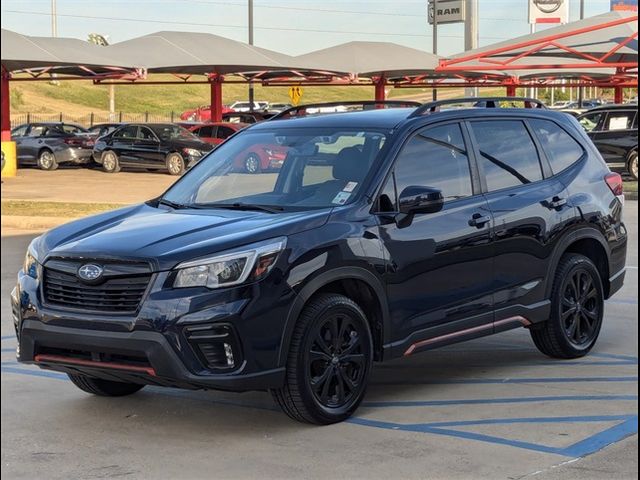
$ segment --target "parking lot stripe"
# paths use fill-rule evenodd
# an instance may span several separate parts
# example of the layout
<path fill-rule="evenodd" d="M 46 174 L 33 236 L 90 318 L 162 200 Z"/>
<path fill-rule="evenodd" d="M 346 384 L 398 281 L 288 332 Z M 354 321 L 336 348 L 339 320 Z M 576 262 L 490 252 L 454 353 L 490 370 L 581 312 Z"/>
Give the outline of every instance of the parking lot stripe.
<path fill-rule="evenodd" d="M 528 397 L 514 398 L 500 398 L 478 399 L 444 400 L 416 401 L 391 401 L 369 402 L 363 402 L 362 406 L 370 408 L 409 407 L 436 406 L 498 404 L 528 403 L 543 402 L 574 401 L 608 401 L 621 400 L 638 401 L 638 395 L 604 395 L 582 396 L 568 395 L 566 396 Z"/>
<path fill-rule="evenodd" d="M 592 382 L 638 382 L 638 376 L 623 376 L 621 377 L 560 377 L 538 378 L 503 378 L 505 379 L 493 378 L 486 379 L 480 378 L 467 379 L 419 380 L 381 381 L 370 382 L 374 385 L 380 386 L 391 385 L 411 385 L 415 384 L 434 385 L 469 384 L 515 384 L 538 383 L 569 383 Z"/>
<path fill-rule="evenodd" d="M 638 432 L 638 415 L 601 415 L 594 416 L 552 417 L 498 419 L 485 419 L 473 421 L 425 423 L 423 424 L 401 424 L 368 419 L 358 417 L 350 418 L 347 422 L 364 426 L 393 430 L 442 435 L 509 446 L 570 457 L 581 457 L 595 452 Z M 610 422 L 615 421 L 620 423 L 588 437 L 567 447 L 561 448 L 534 443 L 466 431 L 455 430 L 449 427 L 462 426 L 508 424 L 576 423 Z"/>

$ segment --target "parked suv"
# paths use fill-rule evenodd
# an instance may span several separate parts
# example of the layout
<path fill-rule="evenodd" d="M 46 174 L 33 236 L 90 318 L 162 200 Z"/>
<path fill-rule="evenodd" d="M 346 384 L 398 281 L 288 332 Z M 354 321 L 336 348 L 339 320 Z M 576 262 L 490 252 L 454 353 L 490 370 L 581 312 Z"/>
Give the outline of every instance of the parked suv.
<path fill-rule="evenodd" d="M 594 143 L 607 163 L 621 165 L 636 181 L 638 178 L 638 118 L 637 109 L 630 105 L 606 105 L 589 111 L 579 116 L 578 120 Z"/>
<path fill-rule="evenodd" d="M 131 395 L 146 384 L 236 391 L 269 390 L 282 409 L 295 420 L 327 425 L 350 417 L 364 397 L 373 362 L 380 362 L 524 326 L 542 354 L 567 359 L 584 356 L 594 347 L 603 322 L 604 302 L 622 287 L 628 234 L 622 221 L 623 201 L 621 176 L 610 171 L 577 121 L 562 113 L 538 109 L 477 108 L 445 110 L 445 101 L 417 108 L 377 109 L 346 113 L 271 120 L 244 129 L 200 161 L 161 196 L 144 203 L 72 222 L 37 237 L 30 245 L 12 297 L 19 361 L 67 373 L 74 384 L 86 392 L 107 396 Z M 234 168 L 234 157 L 252 145 L 271 143 L 288 150 L 278 173 L 243 174 Z"/>

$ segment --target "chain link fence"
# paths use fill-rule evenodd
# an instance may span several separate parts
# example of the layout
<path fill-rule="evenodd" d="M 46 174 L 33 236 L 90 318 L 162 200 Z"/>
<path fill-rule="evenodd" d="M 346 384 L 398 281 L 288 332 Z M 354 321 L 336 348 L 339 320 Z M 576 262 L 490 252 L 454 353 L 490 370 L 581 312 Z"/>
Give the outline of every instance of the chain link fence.
<path fill-rule="evenodd" d="M 33 113 L 15 114 L 11 115 L 11 129 L 24 123 L 47 122 L 60 122 L 76 124 L 86 127 L 90 127 L 96 124 L 104 123 L 125 122 L 133 122 L 135 123 L 142 122 L 162 123 L 180 121 L 180 116 L 175 112 L 156 114 L 146 112 L 144 113 L 136 113 L 118 112 L 114 114 L 104 113 L 91 113 L 83 115 L 72 115 L 61 112 L 53 114 L 45 113 Z"/>

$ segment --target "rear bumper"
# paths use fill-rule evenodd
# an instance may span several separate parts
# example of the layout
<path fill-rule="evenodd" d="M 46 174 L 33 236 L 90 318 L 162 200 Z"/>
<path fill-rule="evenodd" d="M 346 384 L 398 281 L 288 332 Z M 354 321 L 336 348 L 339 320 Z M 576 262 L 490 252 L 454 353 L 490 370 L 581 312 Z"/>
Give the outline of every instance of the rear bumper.
<path fill-rule="evenodd" d="M 77 148 L 71 147 L 55 152 L 56 161 L 59 163 L 69 163 L 82 164 L 91 163 L 93 150 L 88 148 Z"/>
<path fill-rule="evenodd" d="M 232 374 L 195 375 L 188 370 L 162 333 L 149 331 L 117 332 L 82 329 L 46 325 L 36 320 L 24 320 L 21 324 L 18 360 L 24 363 L 36 364 L 42 368 L 75 374 L 81 374 L 110 380 L 193 389 L 212 389 L 234 391 L 263 390 L 280 386 L 284 383 L 285 369 L 281 368 L 243 375 L 242 368 Z M 38 354 L 38 348 L 43 345 L 47 348 L 95 352 L 107 355 L 145 357 L 148 361 L 148 365 L 141 366 L 124 363 L 100 361 L 100 356 L 96 354 L 95 359 L 81 359 L 68 355 L 58 355 Z"/>

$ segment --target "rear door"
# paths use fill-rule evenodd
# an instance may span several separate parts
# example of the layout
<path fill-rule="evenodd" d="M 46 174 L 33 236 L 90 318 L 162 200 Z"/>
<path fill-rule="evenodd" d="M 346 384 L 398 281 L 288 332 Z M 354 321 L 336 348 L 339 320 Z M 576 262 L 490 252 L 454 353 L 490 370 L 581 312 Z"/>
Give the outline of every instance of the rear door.
<path fill-rule="evenodd" d="M 22 147 L 26 135 L 30 127 L 28 124 L 27 124 L 14 128 L 11 132 L 11 140 L 15 142 L 16 146 L 16 153 L 18 162 L 23 162 L 26 160 L 25 156 L 25 152 L 23 146 Z"/>
<path fill-rule="evenodd" d="M 26 133 L 26 134 L 22 139 L 20 143 L 20 159 L 29 163 L 34 163 L 36 160 L 40 149 L 44 144 L 44 135 L 47 129 L 46 125 L 32 125 Z"/>
<path fill-rule="evenodd" d="M 160 152 L 160 141 L 151 129 L 145 126 L 139 126 L 137 134 L 137 138 L 134 144 L 134 150 L 135 162 L 141 166 L 149 168 L 163 168 L 165 165 L 164 153 Z"/>
<path fill-rule="evenodd" d="M 389 258 L 389 270 L 386 276 L 389 307 L 392 317 L 394 338 L 399 350 L 396 354 L 408 353 L 448 343 L 451 338 L 464 339 L 465 331 L 470 335 L 479 330 L 491 331 L 493 317 L 492 286 L 493 282 L 491 237 L 492 218 L 486 200 L 481 193 L 474 164 L 469 152 L 467 130 L 457 122 L 426 127 L 416 132 L 406 143 L 396 159 L 392 173 L 380 197 L 380 210 L 397 211 L 398 199 L 404 189 L 411 186 L 432 187 L 441 190 L 445 200 L 443 209 L 438 213 L 416 214 L 409 226 L 399 225 L 389 217 L 381 216 L 381 237 Z"/>
<path fill-rule="evenodd" d="M 547 270 L 555 243 L 564 226 L 573 219 L 573 209 L 569 204 L 567 191 L 563 183 L 553 174 L 541 145 L 525 119 L 510 117 L 478 120 L 469 122 L 469 127 L 474 139 L 479 169 L 486 200 L 495 220 L 492 232 L 495 248 L 493 267 L 495 273 L 493 289 L 496 312 L 496 330 L 512 328 L 516 322 L 525 323 L 543 318 L 548 314 L 549 305 L 544 301 L 546 296 Z"/>
<path fill-rule="evenodd" d="M 628 110 L 612 110 L 608 112 L 604 121 L 603 126 L 599 132 L 595 134 L 596 138 L 596 144 L 604 159 L 609 163 L 622 163 L 626 161 L 626 157 L 631 148 L 637 145 L 637 124 L 634 125 L 637 113 L 635 110 L 630 109 Z"/>
<path fill-rule="evenodd" d="M 112 135 L 111 146 L 114 151 L 119 155 L 120 163 L 123 165 L 137 165 L 139 161 L 135 153 L 134 145 L 137 139 L 138 125 L 126 125 L 118 130 Z"/>
<path fill-rule="evenodd" d="M 222 143 L 228 138 L 237 132 L 237 131 L 230 127 L 222 125 L 219 125 L 215 133 L 216 139 L 216 143 Z"/>
<path fill-rule="evenodd" d="M 192 134 L 193 132 L 197 136 L 203 141 L 209 143 L 216 144 L 221 143 L 216 137 L 217 126 L 211 125 L 205 125 L 193 130 Z"/>

